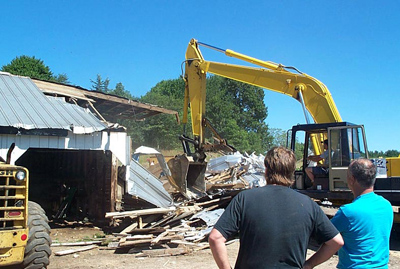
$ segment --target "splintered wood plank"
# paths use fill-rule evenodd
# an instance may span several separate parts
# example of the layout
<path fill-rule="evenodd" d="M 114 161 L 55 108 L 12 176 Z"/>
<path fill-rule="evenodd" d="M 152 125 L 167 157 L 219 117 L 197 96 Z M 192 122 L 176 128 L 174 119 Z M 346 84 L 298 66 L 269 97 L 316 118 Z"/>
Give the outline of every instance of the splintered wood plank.
<path fill-rule="evenodd" d="M 162 239 L 170 232 L 168 231 L 166 231 L 160 234 L 154 239 L 151 241 L 152 246 L 154 244 L 156 244 Z"/>
<path fill-rule="evenodd" d="M 107 218 L 113 218 L 113 219 L 117 218 L 132 217 L 136 217 L 146 215 L 159 214 L 163 214 L 171 212 L 176 210 L 176 208 L 174 207 L 171 207 L 167 208 L 157 208 L 138 210 L 131 211 L 115 212 L 107 212 L 105 216 Z"/>
<path fill-rule="evenodd" d="M 62 256 L 72 254 L 79 252 L 87 251 L 99 247 L 96 245 L 91 245 L 89 246 L 84 247 L 77 249 L 72 249 L 60 251 L 53 253 L 57 256 Z"/>
<path fill-rule="evenodd" d="M 61 243 L 63 242 L 57 243 L 53 243 L 52 242 L 51 247 L 62 246 L 83 246 L 96 244 L 100 244 L 103 242 L 101 241 L 85 241 L 81 242 L 67 242 Z"/>
<path fill-rule="evenodd" d="M 120 232 L 120 234 L 127 234 L 136 228 L 137 228 L 138 224 L 136 221 L 135 223 L 134 223 L 130 225 Z"/>
<path fill-rule="evenodd" d="M 140 245 L 151 245 L 152 239 L 141 239 L 143 240 L 138 240 L 130 241 L 120 242 L 119 247 L 123 248 L 126 247 L 130 247 Z M 160 239 L 158 243 L 170 242 L 172 240 L 182 240 L 184 236 L 180 235 L 174 235 L 172 236 L 167 236 L 161 239 Z"/>

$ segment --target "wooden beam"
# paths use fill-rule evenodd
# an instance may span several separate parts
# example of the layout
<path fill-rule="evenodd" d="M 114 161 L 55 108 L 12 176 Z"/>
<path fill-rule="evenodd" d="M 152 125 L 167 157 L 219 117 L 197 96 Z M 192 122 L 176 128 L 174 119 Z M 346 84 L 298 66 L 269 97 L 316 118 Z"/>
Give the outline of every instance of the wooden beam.
<path fill-rule="evenodd" d="M 82 248 L 76 249 L 72 249 L 60 251 L 53 253 L 57 256 L 62 256 L 72 254 L 79 252 L 90 250 L 99 247 L 96 245 L 89 245 L 91 246 L 87 246 Z"/>
<path fill-rule="evenodd" d="M 119 218 L 130 217 L 134 218 L 139 216 L 155 214 L 163 214 L 171 212 L 176 210 L 176 208 L 174 207 L 171 207 L 167 208 L 159 208 L 147 209 L 130 211 L 116 212 L 107 212 L 105 216 L 107 218 L 114 218 L 112 219 Z"/>
<path fill-rule="evenodd" d="M 81 242 L 71 242 L 57 243 L 53 243 L 52 242 L 51 247 L 62 246 L 83 246 L 96 244 L 100 244 L 103 242 L 101 241 L 85 241 Z"/>
<path fill-rule="evenodd" d="M 139 223 L 135 222 L 134 223 L 125 228 L 124 230 L 119 233 L 121 234 L 127 234 L 133 230 L 137 228 L 138 224 Z"/>

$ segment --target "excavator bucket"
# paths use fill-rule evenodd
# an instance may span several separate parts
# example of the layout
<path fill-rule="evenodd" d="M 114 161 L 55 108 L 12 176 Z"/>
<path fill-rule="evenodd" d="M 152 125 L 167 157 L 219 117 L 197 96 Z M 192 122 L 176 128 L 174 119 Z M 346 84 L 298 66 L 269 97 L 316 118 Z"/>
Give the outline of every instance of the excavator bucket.
<path fill-rule="evenodd" d="M 185 154 L 179 155 L 168 161 L 168 165 L 171 173 L 170 183 L 182 194 L 187 198 L 191 198 L 195 195 L 196 196 L 202 196 L 206 193 L 205 174 L 207 163 L 205 162 L 201 163 L 197 162 L 194 162 Z"/>

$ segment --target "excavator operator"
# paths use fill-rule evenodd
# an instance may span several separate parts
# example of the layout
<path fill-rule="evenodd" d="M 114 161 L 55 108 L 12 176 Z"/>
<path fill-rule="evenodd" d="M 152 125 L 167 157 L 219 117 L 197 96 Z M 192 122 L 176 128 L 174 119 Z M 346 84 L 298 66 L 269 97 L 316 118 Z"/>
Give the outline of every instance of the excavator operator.
<path fill-rule="evenodd" d="M 307 161 L 308 160 L 318 163 L 322 160 L 324 161 L 322 165 L 318 165 L 314 167 L 308 167 L 304 170 L 312 183 L 312 186 L 308 189 L 316 189 L 316 185 L 314 183 L 314 179 L 315 175 L 327 175 L 329 170 L 328 169 L 329 166 L 328 159 L 329 154 L 328 149 L 328 141 L 327 139 L 323 141 L 324 147 L 324 151 L 322 154 L 318 155 L 312 155 L 307 157 Z"/>

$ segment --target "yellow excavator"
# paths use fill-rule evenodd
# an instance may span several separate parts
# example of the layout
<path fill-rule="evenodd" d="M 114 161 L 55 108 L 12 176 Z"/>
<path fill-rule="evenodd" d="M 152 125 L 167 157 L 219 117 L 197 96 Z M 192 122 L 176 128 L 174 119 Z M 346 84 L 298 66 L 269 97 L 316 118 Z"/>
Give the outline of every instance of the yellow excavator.
<path fill-rule="evenodd" d="M 289 140 L 291 149 L 294 150 L 298 147 L 304 150 L 302 167 L 297 170 L 295 176 L 296 181 L 294 187 L 312 197 L 345 200 L 352 201 L 352 196 L 347 186 L 346 177 L 348 165 L 352 159 L 364 157 L 369 158 L 363 125 L 358 125 L 343 121 L 329 91 L 323 83 L 293 67 L 261 60 L 227 49 L 218 48 L 192 39 L 187 48 L 185 60 L 185 73 L 183 78 L 185 82 L 184 112 L 182 123 L 186 124 L 188 120 L 188 108 L 190 108 L 193 138 L 184 135 L 180 136 L 185 154 L 177 156 L 168 163 L 172 171 L 173 185 L 188 197 L 193 193 L 205 193 L 205 186 L 204 173 L 206 169 L 206 152 L 223 150 L 227 152 L 235 150 L 233 146 L 229 145 L 212 126 L 205 116 L 206 102 L 206 77 L 207 73 L 224 77 L 287 95 L 297 100 L 302 106 L 306 119 L 306 124 L 293 126 Z M 328 139 L 329 159 L 329 176 L 315 179 L 318 185 L 318 190 L 307 190 L 309 182 L 305 173 L 305 167 L 312 165 L 307 160 L 308 155 L 320 155 L 323 151 L 323 142 Z M 377 179 L 376 190 L 382 189 L 382 194 L 392 201 L 400 204 L 399 193 L 392 187 L 399 178 L 400 172 L 398 167 L 387 171 L 388 177 Z M 205 60 L 199 48 L 200 46 L 219 51 L 228 56 L 250 63 L 256 67 L 214 62 Z M 215 142 L 211 144 L 204 140 L 205 128 L 210 128 L 214 135 Z M 308 114 L 312 117 L 313 121 L 309 119 Z M 388 160 L 394 163 L 398 160 Z"/>

